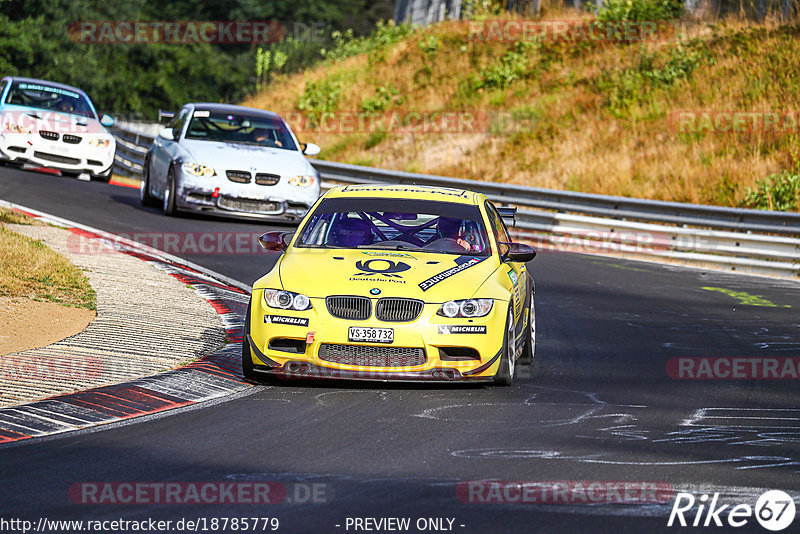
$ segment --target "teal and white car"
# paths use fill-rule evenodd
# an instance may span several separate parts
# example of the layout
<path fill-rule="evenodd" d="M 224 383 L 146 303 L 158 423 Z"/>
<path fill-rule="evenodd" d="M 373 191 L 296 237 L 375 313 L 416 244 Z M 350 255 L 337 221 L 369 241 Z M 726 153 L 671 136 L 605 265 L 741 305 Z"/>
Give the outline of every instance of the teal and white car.
<path fill-rule="evenodd" d="M 0 82 L 0 162 L 22 165 L 27 164 L 60 170 L 63 174 L 86 179 L 94 178 L 106 181 L 110 178 L 116 146 L 115 137 L 105 128 L 113 125 L 113 119 L 107 115 L 100 117 L 86 93 L 75 87 L 49 81 L 18 77 L 5 77 Z"/>

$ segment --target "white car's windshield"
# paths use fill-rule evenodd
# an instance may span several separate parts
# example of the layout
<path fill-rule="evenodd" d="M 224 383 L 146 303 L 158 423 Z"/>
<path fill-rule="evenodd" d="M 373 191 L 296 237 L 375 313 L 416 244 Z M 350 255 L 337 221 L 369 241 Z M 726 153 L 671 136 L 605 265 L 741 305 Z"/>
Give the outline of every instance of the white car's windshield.
<path fill-rule="evenodd" d="M 296 247 L 377 249 L 402 250 L 483 256 L 489 255 L 488 239 L 479 209 L 475 206 L 454 203 L 411 200 L 375 198 L 341 199 L 326 199 L 316 209 L 304 227 Z"/>
<path fill-rule="evenodd" d="M 6 102 L 10 104 L 57 112 L 74 114 L 94 119 L 97 118 L 88 100 L 84 95 L 70 90 L 39 83 L 23 82 L 15 82 L 10 89 Z"/>
<path fill-rule="evenodd" d="M 221 113 L 199 110 L 194 112 L 185 137 L 189 139 L 248 144 L 297 151 L 296 146 L 289 131 L 281 120 L 262 117 Z"/>

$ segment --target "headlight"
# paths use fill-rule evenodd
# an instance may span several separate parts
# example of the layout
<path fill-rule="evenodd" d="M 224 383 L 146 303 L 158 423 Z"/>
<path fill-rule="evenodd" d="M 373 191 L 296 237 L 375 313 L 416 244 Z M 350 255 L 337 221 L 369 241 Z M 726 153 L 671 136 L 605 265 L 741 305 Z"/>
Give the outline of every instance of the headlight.
<path fill-rule="evenodd" d="M 293 176 L 289 178 L 288 183 L 293 186 L 302 187 L 308 187 L 313 186 L 316 182 L 316 177 L 308 175 L 299 175 L 297 176 Z"/>
<path fill-rule="evenodd" d="M 89 141 L 89 145 L 93 147 L 107 147 L 111 144 L 109 139 L 99 138 L 94 138 Z"/>
<path fill-rule="evenodd" d="M 469 299 L 465 300 L 457 300 L 445 302 L 437 312 L 438 315 L 451 318 L 460 317 L 470 318 L 486 316 L 491 310 L 493 305 L 493 299 Z"/>
<path fill-rule="evenodd" d="M 282 309 L 287 309 L 301 311 L 313 308 L 308 296 L 301 294 L 282 290 L 266 289 L 264 292 L 264 300 L 267 305 L 273 308 Z"/>
<path fill-rule="evenodd" d="M 183 163 L 183 169 L 187 172 L 195 176 L 200 176 L 211 177 L 215 175 L 215 169 L 211 167 L 195 163 Z"/>
<path fill-rule="evenodd" d="M 21 125 L 11 123 L 7 123 L 9 124 L 6 124 L 6 129 L 11 132 L 14 133 L 28 134 L 30 131 L 29 129 Z"/>

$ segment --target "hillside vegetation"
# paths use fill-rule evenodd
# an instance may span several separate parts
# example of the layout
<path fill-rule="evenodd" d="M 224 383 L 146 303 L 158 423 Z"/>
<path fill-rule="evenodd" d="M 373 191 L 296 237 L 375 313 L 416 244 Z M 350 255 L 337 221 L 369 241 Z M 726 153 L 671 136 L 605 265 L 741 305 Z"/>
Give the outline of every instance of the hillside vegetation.
<path fill-rule="evenodd" d="M 769 21 L 755 23 L 732 19 L 710 23 L 666 22 L 655 39 L 617 42 L 606 40 L 549 38 L 506 40 L 470 38 L 470 23 L 453 21 L 415 30 L 405 27 L 383 26 L 367 39 L 344 40 L 320 65 L 300 73 L 276 76 L 265 89 L 244 104 L 273 110 L 288 116 L 303 140 L 321 144 L 323 159 L 410 171 L 587 192 L 722 205 L 796 210 L 800 209 L 800 146 L 797 123 L 800 119 L 800 27 Z M 484 128 L 429 133 L 371 126 L 342 126 L 342 118 L 358 114 L 410 116 L 409 112 L 473 113 L 475 117 L 488 117 Z M 602 20 L 670 18 L 675 5 L 662 0 L 663 12 L 630 13 L 631 2 L 619 0 L 597 16 Z M 585 12 L 544 10 L 540 20 L 589 20 Z M 485 13 L 482 20 L 513 19 L 513 14 Z M 743 119 L 734 124 L 734 113 L 751 113 Z"/>

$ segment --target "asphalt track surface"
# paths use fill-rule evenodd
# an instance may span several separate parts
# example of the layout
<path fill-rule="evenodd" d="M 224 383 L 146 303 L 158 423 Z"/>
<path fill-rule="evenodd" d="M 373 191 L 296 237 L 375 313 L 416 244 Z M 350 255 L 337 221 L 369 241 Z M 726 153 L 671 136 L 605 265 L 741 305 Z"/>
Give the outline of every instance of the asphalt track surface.
<path fill-rule="evenodd" d="M 244 517 L 278 517 L 281 532 L 356 532 L 346 518 L 409 517 L 413 533 L 418 518 L 452 518 L 454 532 L 669 532 L 702 530 L 666 526 L 672 503 L 582 504 L 507 504 L 462 502 L 457 484 L 477 480 L 528 481 L 648 481 L 709 494 L 714 492 L 751 505 L 765 489 L 782 489 L 796 496 L 800 490 L 800 393 L 797 380 L 674 380 L 667 374 L 667 361 L 677 357 L 800 357 L 800 284 L 771 279 L 733 275 L 587 255 L 542 252 L 529 266 L 536 280 L 537 344 L 534 366 L 518 368 L 518 377 L 510 388 L 333 383 L 254 388 L 223 401 L 89 431 L 18 443 L 0 449 L 0 512 L 2 518 L 103 520 Z M 254 232 L 286 227 L 192 217 L 165 218 L 158 210 L 140 207 L 137 190 L 0 167 L 0 198 L 114 233 Z M 289 500 L 278 504 L 161 504 L 97 505 L 73 503 L 68 495 L 74 483 L 95 482 L 279 481 L 290 488 Z M 180 254 L 186 258 L 250 285 L 276 261 L 274 254 Z M 321 484 L 317 503 L 303 502 L 303 487 L 292 484 Z M 740 531 L 766 532 L 753 518 Z M 749 305 L 732 292 L 762 297 Z M 798 529 L 800 518 L 786 532 Z"/>

